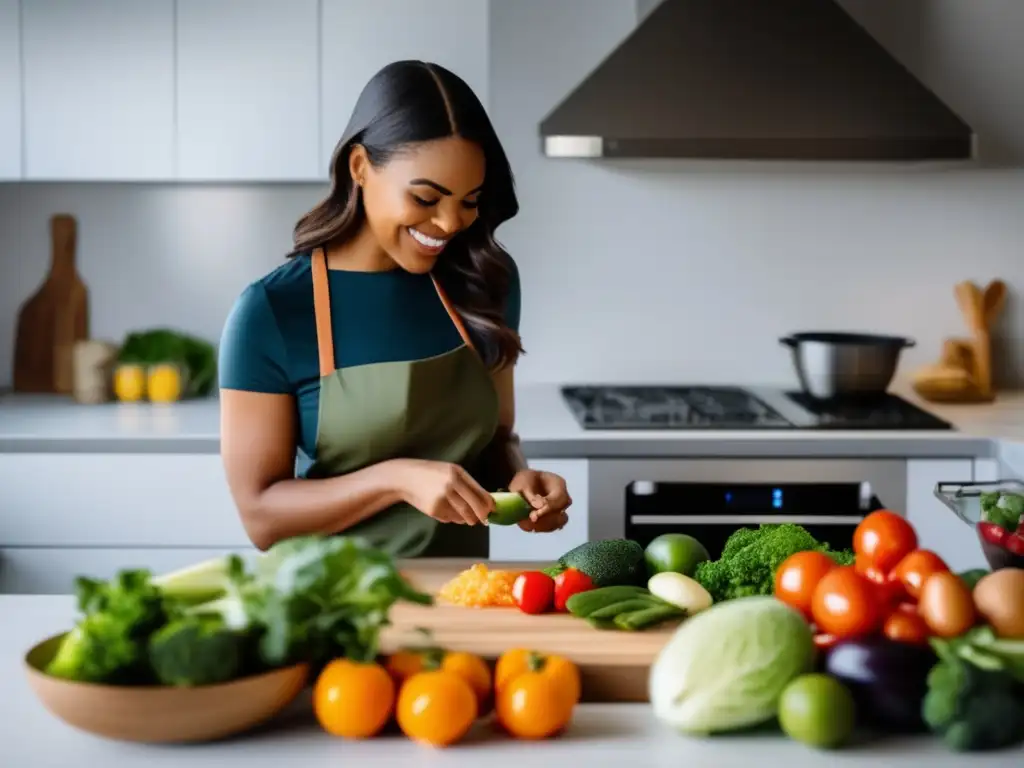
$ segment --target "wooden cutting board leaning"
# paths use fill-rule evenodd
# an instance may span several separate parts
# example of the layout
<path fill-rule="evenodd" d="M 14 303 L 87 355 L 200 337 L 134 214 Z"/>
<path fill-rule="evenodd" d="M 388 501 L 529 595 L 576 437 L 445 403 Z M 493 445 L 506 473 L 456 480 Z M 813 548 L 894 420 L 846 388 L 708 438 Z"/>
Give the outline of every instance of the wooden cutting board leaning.
<path fill-rule="evenodd" d="M 76 343 L 89 337 L 88 308 L 88 290 L 77 271 L 76 262 L 77 225 L 74 217 L 60 213 L 51 218 L 52 250 L 50 268 L 41 286 L 20 308 L 16 324 L 13 375 L 13 387 L 15 392 L 71 394 L 73 387 L 74 376 L 73 351 Z"/>
<path fill-rule="evenodd" d="M 505 650 L 523 648 L 565 656 L 580 668 L 583 685 L 583 700 L 590 702 L 648 702 L 648 677 L 650 665 L 675 631 L 677 624 L 667 624 L 662 628 L 633 632 L 595 629 L 581 619 L 565 614 L 530 615 L 513 608 L 468 608 L 439 602 L 432 607 L 398 603 L 391 610 L 392 625 L 382 633 L 382 652 L 390 653 L 404 646 L 423 644 L 422 630 L 429 630 L 433 644 L 450 650 L 471 652 L 493 661 Z M 403 565 L 402 572 L 420 590 L 436 595 L 442 585 L 471 564 L 449 561 L 433 563 L 427 560 Z M 488 563 L 490 569 L 529 570 L 531 566 Z"/>

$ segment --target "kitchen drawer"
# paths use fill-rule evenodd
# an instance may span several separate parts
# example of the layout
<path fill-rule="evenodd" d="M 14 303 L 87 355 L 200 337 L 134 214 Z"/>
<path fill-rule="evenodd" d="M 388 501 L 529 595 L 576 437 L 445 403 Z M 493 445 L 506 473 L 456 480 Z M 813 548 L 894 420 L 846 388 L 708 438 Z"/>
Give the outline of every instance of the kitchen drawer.
<path fill-rule="evenodd" d="M 113 454 L 0 454 L 0 547 L 246 547 L 250 545 L 229 493 L 220 459 L 217 455 L 172 454 L 165 455 Z"/>
<path fill-rule="evenodd" d="M 68 594 L 74 592 L 74 580 L 78 575 L 109 580 L 118 570 L 132 568 L 146 568 L 156 575 L 162 574 L 233 552 L 248 558 L 257 552 L 253 547 L 245 548 L 59 548 L 34 548 L 0 549 L 0 594 Z"/>

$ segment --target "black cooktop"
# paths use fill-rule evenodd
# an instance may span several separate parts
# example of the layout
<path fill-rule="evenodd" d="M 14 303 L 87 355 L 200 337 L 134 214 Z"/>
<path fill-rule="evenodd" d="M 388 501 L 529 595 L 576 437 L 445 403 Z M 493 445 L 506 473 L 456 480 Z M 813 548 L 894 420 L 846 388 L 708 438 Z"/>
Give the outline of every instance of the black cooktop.
<path fill-rule="evenodd" d="M 649 430 L 702 429 L 746 430 L 777 429 L 894 430 L 952 430 L 952 425 L 895 395 L 889 394 L 870 399 L 818 401 L 802 393 L 782 390 L 723 386 L 675 386 L 592 385 L 562 387 L 562 395 L 583 429 L 602 430 L 633 429 Z"/>

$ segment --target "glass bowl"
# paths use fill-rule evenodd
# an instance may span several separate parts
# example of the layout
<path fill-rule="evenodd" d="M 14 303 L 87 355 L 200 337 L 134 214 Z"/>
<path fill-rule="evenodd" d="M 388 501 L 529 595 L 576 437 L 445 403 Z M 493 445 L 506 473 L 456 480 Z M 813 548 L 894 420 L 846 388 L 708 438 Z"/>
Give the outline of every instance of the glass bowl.
<path fill-rule="evenodd" d="M 1013 480 L 1002 480 L 990 482 L 972 482 L 966 483 L 944 482 L 937 484 L 934 492 L 936 497 L 975 530 L 984 556 L 992 569 L 997 570 L 1008 567 L 1024 568 L 1024 555 L 1018 555 L 994 543 L 988 541 L 982 536 L 977 524 L 983 521 L 980 498 L 982 494 L 1000 491 L 1024 495 L 1024 482 Z"/>

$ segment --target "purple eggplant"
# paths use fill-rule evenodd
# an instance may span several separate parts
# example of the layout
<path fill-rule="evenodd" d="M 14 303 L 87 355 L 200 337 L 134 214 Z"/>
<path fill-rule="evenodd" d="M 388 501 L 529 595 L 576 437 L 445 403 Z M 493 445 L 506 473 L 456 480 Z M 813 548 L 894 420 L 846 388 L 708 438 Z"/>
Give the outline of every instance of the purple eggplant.
<path fill-rule="evenodd" d="M 824 659 L 824 671 L 843 682 L 851 692 L 857 705 L 858 721 L 888 732 L 901 733 L 913 733 L 927 730 L 921 715 L 921 704 L 927 690 L 927 675 L 938 660 L 929 646 L 916 646 L 890 641 L 884 638 L 843 641 L 830 648 Z"/>

